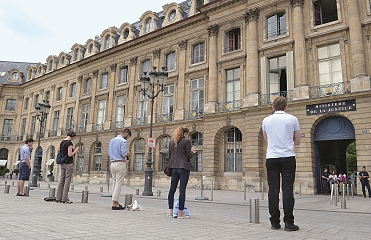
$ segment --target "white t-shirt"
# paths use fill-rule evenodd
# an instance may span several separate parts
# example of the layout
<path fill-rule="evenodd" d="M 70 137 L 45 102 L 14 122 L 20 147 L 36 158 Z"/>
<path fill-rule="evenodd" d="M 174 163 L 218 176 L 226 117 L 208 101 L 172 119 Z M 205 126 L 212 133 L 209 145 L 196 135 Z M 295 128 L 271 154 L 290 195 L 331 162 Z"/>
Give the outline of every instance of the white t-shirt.
<path fill-rule="evenodd" d="M 262 129 L 267 135 L 268 140 L 268 144 L 266 158 L 276 158 L 296 156 L 294 152 L 294 132 L 300 130 L 300 128 L 298 120 L 295 116 L 288 114 L 283 111 L 275 111 L 274 114 L 265 118 L 262 123 Z"/>

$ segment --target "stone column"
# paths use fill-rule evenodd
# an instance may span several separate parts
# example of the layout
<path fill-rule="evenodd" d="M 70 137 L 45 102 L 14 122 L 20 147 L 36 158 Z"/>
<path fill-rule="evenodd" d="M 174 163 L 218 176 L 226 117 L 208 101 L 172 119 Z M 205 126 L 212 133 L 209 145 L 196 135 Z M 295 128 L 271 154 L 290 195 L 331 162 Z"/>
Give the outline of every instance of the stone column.
<path fill-rule="evenodd" d="M 177 108 L 175 112 L 174 120 L 183 120 L 184 118 L 185 102 L 185 84 L 186 80 L 185 78 L 186 60 L 186 56 L 188 40 L 184 40 L 179 42 L 179 47 L 177 63 L 178 61 L 178 86 L 176 89 L 177 94 L 176 95 L 176 102 Z"/>
<path fill-rule="evenodd" d="M 244 107 L 255 106 L 259 104 L 259 64 L 258 41 L 258 29 L 257 25 L 260 10 L 256 8 L 255 9 L 251 9 L 245 14 L 246 32 L 247 35 L 246 38 L 247 39 L 246 44 L 247 60 L 245 72 L 246 73 L 245 78 L 245 82 L 244 86 L 246 86 L 246 96 L 243 100 L 242 106 Z"/>
<path fill-rule="evenodd" d="M 61 104 L 62 102 L 59 118 L 58 125 L 58 129 L 64 129 L 65 131 L 66 123 L 66 116 L 65 114 L 67 113 L 66 104 L 68 97 L 68 91 L 69 81 L 67 80 L 62 83 L 62 95 Z M 62 135 L 63 136 L 65 136 L 64 132 Z M 57 134 L 58 136 L 58 131 Z"/>
<path fill-rule="evenodd" d="M 136 68 L 137 70 L 137 63 L 138 57 L 134 57 L 130 58 L 130 66 L 128 67 L 129 73 L 128 78 L 129 90 L 127 98 L 127 110 L 128 110 L 126 114 L 124 126 L 129 128 L 132 124 L 132 120 L 134 115 L 134 104 L 136 100 L 137 102 L 137 96 L 138 95 L 134 94 L 136 80 L 138 82 Z"/>
<path fill-rule="evenodd" d="M 208 88 L 207 93 L 208 91 L 208 97 L 207 102 L 204 106 L 204 110 L 205 114 L 210 113 L 215 113 L 216 103 L 217 105 L 218 87 L 218 83 L 217 56 L 218 50 L 217 41 L 219 30 L 219 25 L 215 24 L 211 25 L 207 28 L 209 37 L 209 56 L 208 60 L 209 64 L 209 71 Z"/>
<path fill-rule="evenodd" d="M 79 131 L 79 127 L 80 125 L 78 121 L 79 120 L 81 116 L 80 109 L 80 101 L 79 101 L 81 94 L 81 88 L 83 77 L 84 76 L 80 75 L 76 84 L 76 92 L 75 97 L 76 101 L 75 105 L 74 116 L 73 118 L 75 123 L 75 132 L 78 133 Z"/>
<path fill-rule="evenodd" d="M 294 50 L 294 58 L 295 66 L 294 64 L 296 82 L 294 92 L 294 99 L 305 99 L 309 98 L 309 90 L 308 81 L 306 75 L 306 53 L 304 31 L 304 19 L 303 10 L 304 0 L 291 0 L 291 5 L 293 9 L 293 28 Z"/>
<path fill-rule="evenodd" d="M 88 121 L 86 128 L 86 132 L 91 132 L 94 124 L 96 114 L 94 114 L 96 111 L 95 107 L 96 103 L 95 95 L 96 95 L 97 90 L 98 78 L 99 70 L 94 70 L 93 72 L 93 76 L 91 86 L 91 100 L 89 108 Z"/>
<path fill-rule="evenodd" d="M 370 78 L 366 72 L 366 63 L 364 43 L 361 26 L 360 12 L 359 9 L 361 6 L 360 0 L 347 0 L 347 14 L 349 21 L 350 52 L 351 59 L 351 91 L 354 92 L 370 90 Z"/>
<path fill-rule="evenodd" d="M 115 63 L 110 65 L 110 73 L 107 87 L 109 92 L 107 104 L 107 119 L 104 123 L 104 129 L 110 129 L 112 121 L 114 122 L 116 111 L 113 110 L 114 102 L 115 101 L 114 96 L 114 90 L 116 82 L 116 74 L 117 64 Z"/>

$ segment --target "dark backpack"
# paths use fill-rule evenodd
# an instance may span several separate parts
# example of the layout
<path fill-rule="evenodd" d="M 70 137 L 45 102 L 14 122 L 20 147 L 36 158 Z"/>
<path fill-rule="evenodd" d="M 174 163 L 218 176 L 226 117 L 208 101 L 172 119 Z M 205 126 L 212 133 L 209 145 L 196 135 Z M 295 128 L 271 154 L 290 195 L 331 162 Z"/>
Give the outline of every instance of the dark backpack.
<path fill-rule="evenodd" d="M 63 147 L 67 141 L 62 145 L 62 146 L 57 155 L 56 163 L 58 164 L 62 164 L 62 163 L 66 162 L 66 155 L 64 154 Z"/>

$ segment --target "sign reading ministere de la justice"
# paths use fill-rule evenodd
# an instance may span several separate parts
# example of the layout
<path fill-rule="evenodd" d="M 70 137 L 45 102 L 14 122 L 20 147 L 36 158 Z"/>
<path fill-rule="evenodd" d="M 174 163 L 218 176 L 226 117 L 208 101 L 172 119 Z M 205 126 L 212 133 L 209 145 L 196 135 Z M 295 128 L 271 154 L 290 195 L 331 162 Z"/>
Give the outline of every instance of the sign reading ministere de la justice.
<path fill-rule="evenodd" d="M 340 101 L 334 102 L 324 103 L 309 105 L 306 106 L 306 110 L 307 116 L 310 115 L 324 114 L 337 112 L 356 111 L 356 101 L 357 100 L 354 99 L 350 100 Z"/>

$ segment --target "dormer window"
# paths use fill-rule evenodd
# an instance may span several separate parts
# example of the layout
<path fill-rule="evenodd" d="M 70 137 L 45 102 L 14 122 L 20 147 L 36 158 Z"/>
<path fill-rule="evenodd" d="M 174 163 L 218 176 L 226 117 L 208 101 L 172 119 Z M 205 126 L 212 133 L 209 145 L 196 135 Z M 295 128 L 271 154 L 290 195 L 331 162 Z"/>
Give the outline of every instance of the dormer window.
<path fill-rule="evenodd" d="M 49 71 L 50 71 L 54 70 L 52 69 L 53 65 L 53 61 L 52 59 L 49 63 Z"/>
<path fill-rule="evenodd" d="M 93 49 L 93 44 L 90 44 L 88 49 L 88 53 L 92 53 Z"/>
<path fill-rule="evenodd" d="M 176 13 L 176 11 L 174 10 L 170 12 L 169 17 L 169 22 L 171 22 L 175 19 Z"/>
<path fill-rule="evenodd" d="M 105 42 L 105 49 L 108 49 L 110 45 L 110 35 L 108 35 L 107 37 L 106 35 Z"/>
<path fill-rule="evenodd" d="M 77 61 L 78 59 L 78 49 L 75 49 L 74 54 L 74 61 Z"/>
<path fill-rule="evenodd" d="M 12 80 L 18 80 L 19 75 L 18 72 L 14 72 L 11 76 Z"/>
<path fill-rule="evenodd" d="M 198 8 L 203 5 L 203 0 L 197 0 L 196 3 L 196 8 Z"/>
<path fill-rule="evenodd" d="M 145 33 L 149 33 L 151 30 L 151 23 L 152 19 L 150 18 L 148 18 L 145 23 Z"/>
<path fill-rule="evenodd" d="M 65 57 L 63 56 L 62 55 L 61 61 L 61 65 L 64 65 L 65 61 Z"/>
<path fill-rule="evenodd" d="M 125 29 L 123 36 L 123 39 L 127 39 L 129 35 L 129 29 Z"/>

